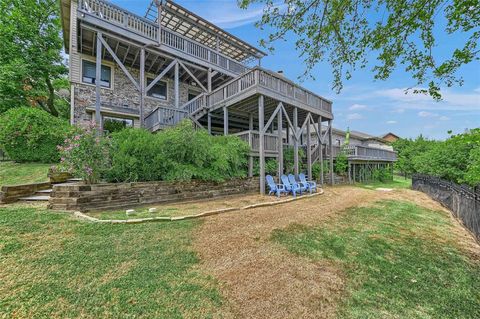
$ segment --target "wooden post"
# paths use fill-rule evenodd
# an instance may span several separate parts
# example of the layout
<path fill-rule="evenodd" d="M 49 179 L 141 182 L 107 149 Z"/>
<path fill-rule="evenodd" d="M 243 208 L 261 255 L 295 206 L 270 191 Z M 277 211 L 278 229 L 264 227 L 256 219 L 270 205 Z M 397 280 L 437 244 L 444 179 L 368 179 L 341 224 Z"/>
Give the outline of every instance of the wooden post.
<path fill-rule="evenodd" d="M 175 103 L 175 108 L 177 108 L 177 110 L 180 106 L 180 102 L 179 83 L 179 64 L 178 61 L 175 65 L 174 85 Z"/>
<path fill-rule="evenodd" d="M 140 127 L 144 129 L 144 111 L 145 91 L 145 48 L 143 47 L 141 48 L 140 57 L 140 77 L 139 81 L 140 91 L 140 115 L 139 113 L 140 119 Z"/>
<path fill-rule="evenodd" d="M 293 119 L 294 133 L 293 131 L 294 137 L 294 141 L 293 139 L 294 145 L 294 173 L 297 177 L 298 176 L 299 172 L 299 166 L 298 147 L 298 142 L 297 138 L 298 128 L 298 111 L 297 107 L 294 107 L 293 112 Z"/>
<path fill-rule="evenodd" d="M 307 173 L 309 180 L 313 180 L 312 175 L 312 166 L 311 155 L 312 157 L 311 148 L 311 125 L 310 118 L 307 122 L 306 132 L 307 136 L 306 135 L 307 157 Z"/>
<path fill-rule="evenodd" d="M 158 36 L 157 34 L 158 39 L 157 39 L 159 47 L 161 44 L 161 31 L 162 27 L 161 22 L 162 8 L 163 10 L 162 4 L 161 6 L 162 1 L 157 1 L 157 14 L 158 32 Z"/>
<path fill-rule="evenodd" d="M 333 149 L 332 130 L 332 120 L 330 120 L 328 121 L 329 129 L 328 136 L 329 140 L 329 144 L 330 154 L 329 158 L 330 174 L 330 184 L 333 185 L 334 183 L 333 161 Z"/>
<path fill-rule="evenodd" d="M 252 132 L 254 127 L 253 118 L 253 113 L 249 113 L 249 143 L 250 149 L 252 146 Z M 254 159 L 252 155 L 250 153 L 249 158 L 248 171 L 248 175 L 249 177 L 253 177 L 253 173 Z"/>
<path fill-rule="evenodd" d="M 101 105 L 101 71 L 102 49 L 102 43 L 100 39 L 102 37 L 102 33 L 98 31 L 97 35 L 96 52 L 96 74 L 95 85 L 96 89 L 95 90 L 96 94 L 95 109 L 95 122 L 100 135 L 103 129 L 102 128 Z"/>
<path fill-rule="evenodd" d="M 264 124 L 265 126 L 264 119 L 264 96 L 260 94 L 259 98 L 258 105 L 259 137 L 259 155 L 260 177 L 260 194 L 263 195 L 265 194 L 265 164 L 264 141 Z"/>
<path fill-rule="evenodd" d="M 278 141 L 278 148 L 277 146 L 278 154 L 278 158 L 277 156 L 278 162 L 278 176 L 279 180 L 284 171 L 283 164 L 283 114 L 281 109 L 278 113 L 277 118 L 277 129 L 278 133 L 277 137 Z"/>
<path fill-rule="evenodd" d="M 209 68 L 207 74 L 207 87 L 208 93 L 211 93 L 212 91 L 212 70 L 213 69 Z"/>
<path fill-rule="evenodd" d="M 229 131 L 229 120 L 228 109 L 225 105 L 223 108 L 224 116 L 224 134 L 225 136 L 228 135 Z"/>
<path fill-rule="evenodd" d="M 348 165 L 348 174 L 349 184 L 352 184 L 351 167 L 352 166 L 349 160 Z"/>
<path fill-rule="evenodd" d="M 211 118 L 211 114 L 212 113 L 208 112 L 207 117 L 207 121 L 208 133 L 211 134 L 212 134 L 212 127 Z"/>
<path fill-rule="evenodd" d="M 321 137 L 320 139 L 319 137 L 319 145 L 320 159 L 319 157 L 320 163 L 320 184 L 323 185 L 324 183 L 324 168 L 323 147 L 323 143 Z M 318 130 L 320 134 L 320 137 L 324 136 L 323 135 L 322 128 L 322 116 L 319 116 L 318 123 Z"/>

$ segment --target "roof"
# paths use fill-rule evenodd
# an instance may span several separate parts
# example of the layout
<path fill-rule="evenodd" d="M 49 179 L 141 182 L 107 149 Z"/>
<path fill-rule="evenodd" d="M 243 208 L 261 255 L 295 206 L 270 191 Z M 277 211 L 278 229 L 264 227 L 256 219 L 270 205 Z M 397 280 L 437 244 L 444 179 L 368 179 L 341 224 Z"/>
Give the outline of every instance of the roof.
<path fill-rule="evenodd" d="M 217 38 L 219 39 L 218 48 L 220 52 L 229 57 L 238 61 L 243 61 L 249 58 L 262 58 L 268 54 L 262 51 L 233 35 L 220 28 L 203 18 L 170 0 L 152 0 L 144 17 L 158 24 L 158 12 L 157 3 L 162 5 L 162 9 L 161 22 L 162 26 L 174 31 L 180 34 L 203 44 L 213 49 L 217 49 Z"/>
<path fill-rule="evenodd" d="M 375 136 L 362 132 L 352 130 L 354 131 L 350 131 L 350 136 L 351 138 L 355 138 L 362 141 L 370 140 L 374 140 L 383 143 L 387 143 L 389 142 L 383 139 L 383 138 Z M 333 128 L 333 133 L 338 134 L 336 135 L 346 136 L 347 132 L 339 129 Z"/>
<path fill-rule="evenodd" d="M 389 132 L 381 136 L 383 138 L 388 137 L 386 136 L 390 135 L 396 138 L 400 139 L 401 138 L 397 135 L 391 132 Z"/>

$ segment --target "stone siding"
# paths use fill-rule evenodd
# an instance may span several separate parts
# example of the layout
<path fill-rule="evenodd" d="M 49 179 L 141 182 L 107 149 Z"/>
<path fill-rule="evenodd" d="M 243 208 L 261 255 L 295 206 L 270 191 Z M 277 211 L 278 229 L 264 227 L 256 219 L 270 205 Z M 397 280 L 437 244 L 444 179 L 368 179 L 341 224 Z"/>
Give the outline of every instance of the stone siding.
<path fill-rule="evenodd" d="M 104 64 L 111 67 L 112 71 L 113 84 L 111 89 L 101 88 L 101 100 L 102 106 L 107 106 L 126 107 L 138 111 L 140 103 L 140 94 L 133 84 L 118 66 L 109 62 L 104 62 Z M 83 122 L 93 120 L 91 115 L 85 108 L 95 106 L 95 86 L 87 84 L 72 81 L 74 88 L 74 124 L 80 124 Z M 145 105 L 144 114 L 146 115 L 151 111 L 158 106 L 163 106 L 174 107 L 175 103 L 174 83 L 173 79 L 165 77 L 161 80 L 167 81 L 167 100 L 163 100 L 150 97 L 145 97 Z M 201 92 L 200 88 L 181 82 L 180 85 L 180 106 L 184 105 L 188 100 L 188 94 L 189 90 Z M 139 80 L 139 70 L 126 67 L 135 80 Z M 152 78 L 156 78 L 155 74 L 146 73 L 147 77 Z"/>
<path fill-rule="evenodd" d="M 259 179 L 257 178 L 231 180 L 220 183 L 198 181 L 182 182 L 151 182 L 121 183 L 115 184 L 111 183 L 90 185 L 76 184 L 70 184 L 54 185 L 49 202 L 49 209 L 68 211 L 74 210 L 82 212 L 115 209 L 119 209 L 149 204 L 182 201 L 196 200 L 229 195 L 255 192 L 259 190 Z"/>

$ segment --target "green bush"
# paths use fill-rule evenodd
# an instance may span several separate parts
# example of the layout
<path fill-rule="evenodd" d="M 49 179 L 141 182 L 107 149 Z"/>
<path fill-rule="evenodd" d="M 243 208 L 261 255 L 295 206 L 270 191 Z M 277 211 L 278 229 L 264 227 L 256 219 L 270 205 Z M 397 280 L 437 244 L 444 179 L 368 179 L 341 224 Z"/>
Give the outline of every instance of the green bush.
<path fill-rule="evenodd" d="M 341 175 L 345 175 L 348 169 L 348 158 L 345 151 L 342 150 L 335 159 L 334 168 L 334 172 L 337 174 Z"/>
<path fill-rule="evenodd" d="M 175 127 L 156 134 L 152 134 L 143 130 L 129 129 L 112 134 L 111 148 L 111 169 L 106 173 L 105 178 L 110 181 L 120 182 L 127 181 L 140 181 L 169 180 L 184 181 L 194 179 L 210 181 L 223 181 L 228 179 L 246 177 L 249 146 L 235 136 L 211 136 L 204 130 L 195 130 L 189 121 L 184 121 Z"/>
<path fill-rule="evenodd" d="M 62 119 L 57 118 L 42 110 L 34 108 L 24 107 L 19 108 L 13 108 L 4 113 L 0 117 L 0 145 L 12 160 L 19 162 L 36 162 L 49 163 L 58 162 L 60 158 L 57 146 L 61 144 L 72 129 L 67 121 Z"/>

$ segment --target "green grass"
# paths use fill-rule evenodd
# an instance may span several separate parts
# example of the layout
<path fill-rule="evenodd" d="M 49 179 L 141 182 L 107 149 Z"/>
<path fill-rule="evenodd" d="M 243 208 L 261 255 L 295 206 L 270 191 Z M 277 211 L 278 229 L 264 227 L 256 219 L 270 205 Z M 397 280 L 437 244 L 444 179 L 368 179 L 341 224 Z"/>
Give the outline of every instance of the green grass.
<path fill-rule="evenodd" d="M 316 260 L 320 260 L 331 263 L 342 270 L 346 278 L 346 291 L 338 315 L 342 318 L 480 318 L 480 264 L 476 261 L 471 260 L 458 243 L 459 239 L 452 230 L 451 221 L 444 213 L 424 209 L 410 203 L 394 201 L 383 201 L 372 207 L 352 208 L 326 224 L 316 227 L 293 226 L 285 230 L 276 230 L 273 235 L 273 240 L 286 246 L 290 252 Z"/>
<path fill-rule="evenodd" d="M 31 163 L 0 162 L 0 185 L 16 185 L 34 183 L 40 182 L 44 182 L 48 181 L 48 170 L 51 165 L 52 164 Z"/>
<path fill-rule="evenodd" d="M 369 189 L 383 188 L 402 189 L 410 189 L 412 185 L 412 180 L 409 178 L 405 179 L 404 177 L 394 175 L 393 181 L 385 182 L 374 182 L 363 184 L 357 184 L 357 187 L 358 186 Z"/>
<path fill-rule="evenodd" d="M 69 215 L 49 212 L 45 210 L 18 206 L 0 209 L 0 318 L 74 318 L 78 317 L 95 318 L 211 318 L 222 302 L 215 280 L 194 270 L 199 260 L 192 247 L 192 231 L 199 225 L 200 221 L 184 221 L 173 223 L 154 223 L 131 225 L 112 225 L 92 224 L 75 220 Z"/>

